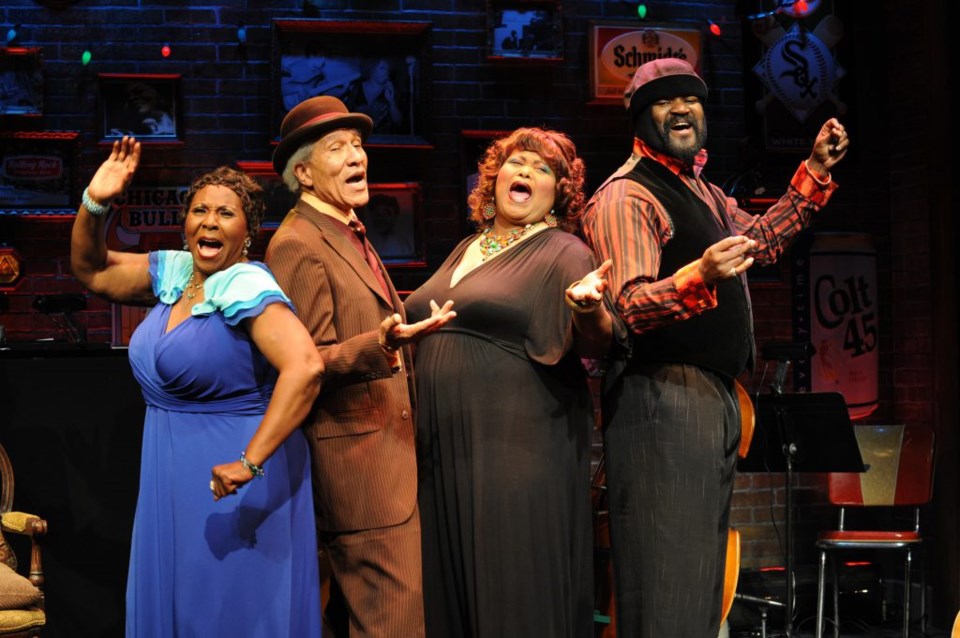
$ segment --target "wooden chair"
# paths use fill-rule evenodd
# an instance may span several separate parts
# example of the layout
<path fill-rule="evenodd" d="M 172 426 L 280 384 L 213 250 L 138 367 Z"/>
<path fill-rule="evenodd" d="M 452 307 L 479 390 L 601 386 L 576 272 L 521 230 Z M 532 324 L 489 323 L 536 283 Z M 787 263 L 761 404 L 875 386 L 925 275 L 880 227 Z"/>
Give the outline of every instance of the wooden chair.
<path fill-rule="evenodd" d="M 904 559 L 903 636 L 909 638 L 912 561 L 916 554 L 918 558 L 922 539 L 920 532 L 920 506 L 929 502 L 932 496 L 934 459 L 934 433 L 928 427 L 906 425 L 887 426 L 859 425 L 854 428 L 867 472 L 861 473 L 828 473 L 828 496 L 830 503 L 840 507 L 838 529 L 820 533 L 815 545 L 819 550 L 819 563 L 816 638 L 821 638 L 823 628 L 825 577 L 828 554 L 843 550 L 893 550 L 903 552 Z M 848 509 L 881 507 L 911 510 L 913 524 L 910 529 L 888 530 L 863 529 L 853 530 L 847 528 Z M 837 558 L 833 558 L 833 580 L 834 636 L 839 637 Z M 921 566 L 921 629 L 925 632 L 925 581 Z"/>
<path fill-rule="evenodd" d="M 38 538 L 46 533 L 47 521 L 35 515 L 12 511 L 14 492 L 14 478 L 12 466 L 4 448 L 0 444 L 0 638 L 35 638 L 40 636 L 41 630 L 46 623 L 43 594 L 41 588 L 44 581 Z M 17 560 L 15 554 L 6 542 L 3 535 L 10 533 L 30 537 L 31 554 L 28 578 L 17 573 Z"/>

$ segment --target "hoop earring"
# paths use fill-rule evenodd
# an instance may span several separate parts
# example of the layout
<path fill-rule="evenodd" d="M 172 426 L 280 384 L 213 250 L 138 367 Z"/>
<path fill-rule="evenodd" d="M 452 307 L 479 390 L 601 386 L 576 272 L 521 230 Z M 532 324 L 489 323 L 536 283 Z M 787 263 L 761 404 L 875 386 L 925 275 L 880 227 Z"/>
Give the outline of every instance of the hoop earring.
<path fill-rule="evenodd" d="M 493 201 L 492 201 L 485 204 L 482 208 L 481 212 L 482 216 L 485 220 L 489 220 L 493 219 L 496 215 L 496 209 Z"/>
<path fill-rule="evenodd" d="M 554 213 L 553 209 L 547 214 L 546 214 L 543 220 L 547 227 L 554 228 L 558 227 L 558 220 Z"/>

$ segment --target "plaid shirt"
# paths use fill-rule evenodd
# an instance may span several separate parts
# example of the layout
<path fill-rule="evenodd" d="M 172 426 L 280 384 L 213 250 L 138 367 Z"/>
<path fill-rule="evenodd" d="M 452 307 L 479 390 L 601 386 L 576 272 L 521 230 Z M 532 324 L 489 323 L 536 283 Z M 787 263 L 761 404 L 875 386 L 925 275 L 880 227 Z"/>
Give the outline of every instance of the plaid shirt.
<path fill-rule="evenodd" d="M 648 190 L 632 179 L 614 179 L 630 172 L 641 157 L 648 157 L 667 167 L 707 204 L 717 217 L 722 227 L 732 227 L 738 233 L 756 241 L 758 246 L 751 254 L 758 265 L 771 264 L 781 257 L 797 234 L 810 224 L 813 214 L 824 206 L 837 186 L 828 175 L 824 182 L 806 168 L 806 162 L 802 162 L 793 177 L 785 194 L 762 215 L 755 216 L 739 208 L 721 189 L 702 178 L 701 173 L 707 159 L 707 151 L 701 150 L 691 166 L 654 150 L 639 139 L 635 139 L 632 157 L 600 187 L 587 204 L 582 219 L 584 236 L 600 261 L 614 259 L 608 278 L 618 312 L 633 332 L 640 333 L 674 322 L 685 320 L 717 305 L 715 292 L 704 282 L 699 273 L 699 260 L 690 263 L 669 276 L 658 280 L 661 250 L 673 237 L 673 225 L 669 214 Z"/>

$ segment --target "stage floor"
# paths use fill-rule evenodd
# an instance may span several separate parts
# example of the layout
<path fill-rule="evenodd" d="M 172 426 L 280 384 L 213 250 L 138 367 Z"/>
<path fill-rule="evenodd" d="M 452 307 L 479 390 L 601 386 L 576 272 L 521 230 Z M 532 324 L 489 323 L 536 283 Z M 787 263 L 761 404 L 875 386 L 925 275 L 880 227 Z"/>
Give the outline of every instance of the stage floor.
<path fill-rule="evenodd" d="M 840 638 L 902 638 L 902 624 L 888 622 L 881 625 L 870 625 L 852 620 L 841 627 Z M 921 632 L 919 623 L 914 623 L 910 629 L 910 638 L 950 638 L 950 631 L 933 627 L 928 623 L 925 632 Z M 815 635 L 813 618 L 808 621 L 802 621 L 795 626 L 793 633 L 793 638 L 813 638 Z M 729 634 L 729 638 L 763 638 L 760 626 L 750 630 L 734 630 Z M 766 632 L 766 638 L 785 638 L 785 633 L 783 627 L 772 627 L 768 625 Z M 827 626 L 824 630 L 823 638 L 833 638 L 832 627 Z"/>

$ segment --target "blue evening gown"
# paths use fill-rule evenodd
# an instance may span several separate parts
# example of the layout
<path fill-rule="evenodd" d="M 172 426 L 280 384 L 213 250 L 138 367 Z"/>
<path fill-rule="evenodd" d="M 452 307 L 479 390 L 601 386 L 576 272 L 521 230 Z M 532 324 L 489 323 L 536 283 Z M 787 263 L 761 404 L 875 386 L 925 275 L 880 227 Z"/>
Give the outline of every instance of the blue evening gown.
<path fill-rule="evenodd" d="M 168 251 L 150 255 L 152 279 L 160 301 L 136 330 L 130 342 L 130 361 L 147 403 L 143 440 L 141 474 L 128 578 L 126 632 L 128 637 L 184 638 L 226 636 L 272 638 L 321 636 L 320 592 L 308 446 L 303 434 L 297 429 L 265 464 L 265 478 L 249 481 L 238 493 L 215 502 L 209 488 L 212 466 L 237 459 L 259 425 L 270 398 L 276 374 L 249 337 L 240 320 L 259 314 L 269 303 L 289 303 L 263 264 L 239 264 L 206 280 L 207 301 L 194 307 L 192 316 L 166 332 L 171 306 L 180 296 L 192 267 L 188 252 Z"/>

